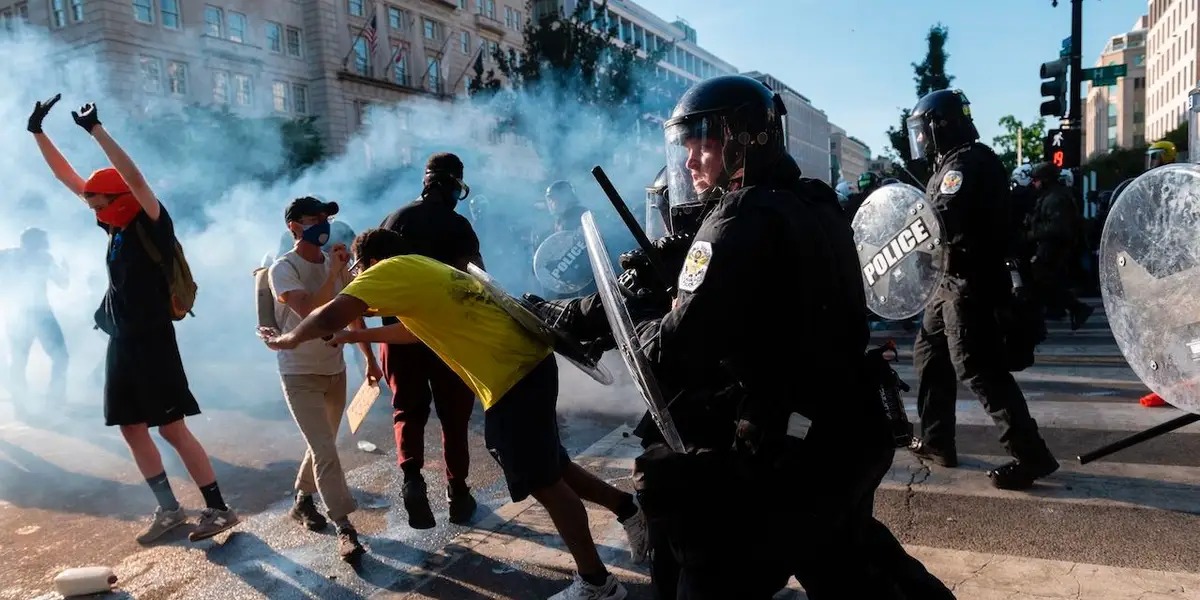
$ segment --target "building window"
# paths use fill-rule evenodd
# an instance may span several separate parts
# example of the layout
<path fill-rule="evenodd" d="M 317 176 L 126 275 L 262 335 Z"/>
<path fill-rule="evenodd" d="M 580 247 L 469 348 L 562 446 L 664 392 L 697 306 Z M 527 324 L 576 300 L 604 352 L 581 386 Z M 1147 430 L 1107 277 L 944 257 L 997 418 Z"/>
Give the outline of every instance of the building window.
<path fill-rule="evenodd" d="M 302 36 L 300 28 L 288 27 L 286 31 L 287 55 L 298 58 L 302 57 Z"/>
<path fill-rule="evenodd" d="M 348 14 L 355 16 L 364 16 L 364 0 L 347 0 Z"/>
<path fill-rule="evenodd" d="M 12 9 L 6 9 L 0 10 L 0 25 L 3 25 L 5 30 L 12 31 L 14 16 Z"/>
<path fill-rule="evenodd" d="M 1144 65 L 1145 61 L 1145 53 L 1140 53 L 1135 55 L 1133 63 L 1134 63 L 1134 66 L 1140 66 Z"/>
<path fill-rule="evenodd" d="M 387 8 L 388 14 L 388 18 L 389 28 L 394 31 L 403 31 L 404 27 L 404 14 L 402 10 L 396 7 L 390 6 Z"/>
<path fill-rule="evenodd" d="M 357 126 L 363 126 L 367 124 L 367 117 L 369 105 L 366 101 L 358 101 L 354 101 Z"/>
<path fill-rule="evenodd" d="M 139 61 L 142 74 L 142 88 L 145 93 L 161 93 L 161 83 L 162 69 L 161 60 L 154 57 L 140 56 Z"/>
<path fill-rule="evenodd" d="M 15 5 L 16 14 L 20 17 L 19 18 L 27 23 L 29 22 L 28 7 L 28 2 L 21 2 Z"/>
<path fill-rule="evenodd" d="M 249 75 L 238 74 L 234 76 L 234 81 L 236 96 L 236 104 L 249 107 L 252 103 L 252 81 Z"/>
<path fill-rule="evenodd" d="M 438 22 L 427 18 L 423 18 L 424 39 L 435 40 L 439 39 L 438 34 Z"/>
<path fill-rule="evenodd" d="M 406 86 L 410 84 L 407 66 L 407 49 L 404 45 L 398 44 L 393 44 L 393 57 L 392 73 L 394 81 L 398 84 Z"/>
<path fill-rule="evenodd" d="M 471 46 L 470 39 L 470 35 L 468 31 L 460 32 L 460 48 L 463 54 L 469 54 Z"/>
<path fill-rule="evenodd" d="M 180 29 L 180 13 L 178 0 L 160 0 L 160 11 L 162 24 L 164 28 L 173 29 Z"/>
<path fill-rule="evenodd" d="M 226 104 L 230 103 L 229 73 L 225 71 L 214 71 L 213 88 L 213 101 L 222 104 Z"/>
<path fill-rule="evenodd" d="M 64 27 L 67 23 L 67 19 L 65 7 L 65 0 L 51 0 L 50 8 L 51 12 L 51 23 L 53 27 L 58 28 Z"/>
<path fill-rule="evenodd" d="M 441 83 L 440 62 L 435 58 L 428 58 L 427 63 L 428 74 L 427 79 L 427 89 L 432 92 L 441 93 Z"/>
<path fill-rule="evenodd" d="M 167 68 L 167 77 L 169 92 L 174 95 L 181 96 L 186 96 L 188 88 L 187 81 L 188 72 L 186 63 L 174 61 L 169 61 Z"/>
<path fill-rule="evenodd" d="M 133 0 L 132 4 L 135 20 L 142 23 L 153 23 L 153 17 L 152 4 L 151 0 Z"/>
<path fill-rule="evenodd" d="M 267 43 L 267 47 L 270 52 L 277 53 L 282 53 L 283 49 L 283 28 L 281 24 L 269 21 L 265 25 L 265 35 Z"/>
<path fill-rule="evenodd" d="M 77 23 L 84 21 L 83 0 L 71 0 L 72 21 Z"/>
<path fill-rule="evenodd" d="M 355 71 L 360 75 L 369 76 L 371 73 L 370 54 L 367 42 L 363 37 L 357 37 L 353 44 L 353 48 Z"/>
<path fill-rule="evenodd" d="M 478 15 L 479 13 L 492 19 L 496 19 L 495 0 L 477 0 L 476 6 Z"/>
<path fill-rule="evenodd" d="M 292 84 L 292 99 L 293 111 L 297 114 L 308 114 L 308 104 L 307 87 L 300 84 Z"/>
<path fill-rule="evenodd" d="M 228 14 L 228 20 L 229 40 L 239 43 L 246 43 L 246 37 L 247 19 L 245 14 L 230 11 Z"/>
<path fill-rule="evenodd" d="M 468 9 L 467 8 L 467 0 L 458 0 L 458 5 L 459 9 L 464 10 Z"/>
<path fill-rule="evenodd" d="M 210 37 L 220 38 L 224 37 L 223 32 L 224 24 L 223 9 L 209 5 L 205 6 L 205 34 Z"/>
<path fill-rule="evenodd" d="M 273 95 L 273 104 L 275 112 L 285 113 L 289 111 L 289 92 L 290 86 L 286 83 L 276 81 L 273 85 L 272 89 Z"/>

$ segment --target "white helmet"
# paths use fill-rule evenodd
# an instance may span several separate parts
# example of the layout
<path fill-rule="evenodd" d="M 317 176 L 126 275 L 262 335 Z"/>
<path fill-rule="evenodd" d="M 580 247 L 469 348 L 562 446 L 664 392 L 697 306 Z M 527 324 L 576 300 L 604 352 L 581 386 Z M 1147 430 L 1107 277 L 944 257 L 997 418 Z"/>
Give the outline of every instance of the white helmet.
<path fill-rule="evenodd" d="M 1060 171 L 1059 182 L 1063 185 L 1067 187 L 1073 187 L 1074 183 L 1074 179 L 1073 172 L 1068 169 L 1064 169 Z"/>
<path fill-rule="evenodd" d="M 835 190 L 841 202 L 847 202 L 852 194 L 849 182 L 842 180 L 836 185 Z"/>
<path fill-rule="evenodd" d="M 1023 187 L 1031 185 L 1032 181 L 1032 165 L 1027 163 L 1017 166 L 1013 171 L 1010 180 L 1018 186 Z"/>

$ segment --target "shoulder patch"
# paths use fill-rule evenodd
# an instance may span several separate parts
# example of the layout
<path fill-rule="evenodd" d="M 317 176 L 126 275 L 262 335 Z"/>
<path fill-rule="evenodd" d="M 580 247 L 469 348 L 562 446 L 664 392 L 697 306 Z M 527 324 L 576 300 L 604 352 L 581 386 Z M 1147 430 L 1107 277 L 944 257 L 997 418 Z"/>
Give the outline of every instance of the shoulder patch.
<path fill-rule="evenodd" d="M 951 170 L 945 174 L 940 185 L 940 193 L 945 194 L 952 194 L 958 192 L 963 183 L 963 176 L 962 172 L 955 170 Z"/>
<path fill-rule="evenodd" d="M 712 244 L 707 241 L 695 241 L 688 252 L 678 280 L 678 288 L 684 291 L 693 292 L 700 286 L 704 279 L 712 256 Z"/>

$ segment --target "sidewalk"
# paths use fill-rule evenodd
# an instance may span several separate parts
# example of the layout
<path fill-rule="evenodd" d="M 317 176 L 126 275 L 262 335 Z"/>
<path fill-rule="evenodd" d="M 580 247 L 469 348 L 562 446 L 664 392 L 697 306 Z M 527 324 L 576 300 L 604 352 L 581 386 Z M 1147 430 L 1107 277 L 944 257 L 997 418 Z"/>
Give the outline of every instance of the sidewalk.
<path fill-rule="evenodd" d="M 574 567 L 544 510 L 531 500 L 503 506 L 485 523 L 451 541 L 430 563 L 438 565 L 425 573 L 412 592 L 400 594 L 385 592 L 371 597 L 382 600 L 415 600 L 477 597 L 499 599 L 547 598 L 568 585 Z M 1153 600 L 1200 599 L 1200 573 L 1173 573 L 916 546 L 907 548 L 964 600 L 1085 599 L 1092 600 Z M 624 532 L 610 512 L 588 506 L 593 534 L 611 571 L 629 587 L 630 598 L 650 598 L 646 568 L 630 564 Z M 619 428 L 576 457 L 578 462 L 628 490 L 628 471 L 641 448 L 626 428 Z M 801 599 L 806 597 L 793 579 L 787 592 L 781 592 L 776 598 Z"/>

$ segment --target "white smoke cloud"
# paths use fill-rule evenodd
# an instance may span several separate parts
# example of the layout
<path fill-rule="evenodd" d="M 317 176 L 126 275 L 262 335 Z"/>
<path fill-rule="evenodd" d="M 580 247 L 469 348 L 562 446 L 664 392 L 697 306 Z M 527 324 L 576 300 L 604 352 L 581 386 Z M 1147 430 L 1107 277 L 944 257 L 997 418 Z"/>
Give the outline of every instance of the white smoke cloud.
<path fill-rule="evenodd" d="M 147 118 L 178 109 L 166 101 L 148 103 L 149 109 L 128 107 L 113 99 L 105 69 L 86 51 L 67 49 L 38 31 L 20 30 L 0 37 L 0 144 L 6 155 L 0 166 L 0 207 L 9 220 L 9 233 L 0 248 L 16 246 L 19 232 L 30 226 L 48 231 L 52 254 L 70 267 L 66 289 L 50 288 L 50 302 L 65 334 L 70 359 L 68 391 L 73 403 L 96 407 L 96 421 L 79 425 L 86 430 L 99 427 L 105 335 L 93 329 L 93 316 L 108 283 L 104 262 L 105 235 L 84 205 L 53 178 L 24 126 L 35 102 L 62 93 L 62 100 L 46 119 L 43 128 L 82 176 L 107 165 L 101 149 L 71 120 L 70 111 L 94 101 L 104 125 L 134 159 L 176 221 L 176 229 L 200 288 L 194 315 L 176 326 L 185 366 L 201 408 L 275 404 L 282 408 L 274 356 L 254 335 L 255 317 L 252 270 L 281 244 L 283 207 L 295 196 L 314 195 L 340 202 L 342 219 L 359 232 L 378 223 L 390 212 L 418 196 L 423 162 L 432 151 L 460 152 L 473 196 L 485 196 L 507 224 L 546 226 L 549 218 L 539 206 L 547 183 L 560 178 L 572 181 L 585 205 L 605 221 L 609 248 L 616 253 L 632 247 L 632 239 L 588 173 L 598 155 L 625 154 L 624 164 L 603 164 L 637 216 L 643 213 L 644 189 L 662 165 L 662 151 L 645 153 L 623 135 L 608 130 L 588 111 L 532 96 L 500 97 L 495 102 L 518 102 L 524 118 L 545 120 L 544 137 L 526 141 L 490 134 L 499 111 L 495 106 L 418 100 L 372 109 L 367 129 L 350 141 L 346 151 L 294 178 L 268 182 L 246 180 L 209 192 L 213 182 L 250 164 L 268 167 L 283 165 L 285 153 L 278 136 L 263 134 L 248 144 L 215 128 L 168 132 L 196 151 L 194 161 L 161 156 L 140 126 Z M 510 258 L 508 239 L 493 237 L 483 240 L 486 265 L 515 294 L 531 290 L 530 265 Z M 628 388 L 614 386 L 603 394 L 576 394 L 563 386 L 561 406 L 571 407 L 573 397 L 589 397 L 588 410 L 633 415 L 641 404 Z M 49 362 L 35 344 L 29 374 L 30 388 L 40 393 L 49 375 Z M 5 297 L 8 286 L 0 286 L 0 309 L 8 313 Z M 0 387 L 4 387 L 8 369 L 0 369 Z M 545 156 L 544 148 L 555 148 L 556 156 Z M 7 351 L 2 351 L 0 366 L 7 365 Z M 61 62 L 57 72 L 46 65 Z"/>

